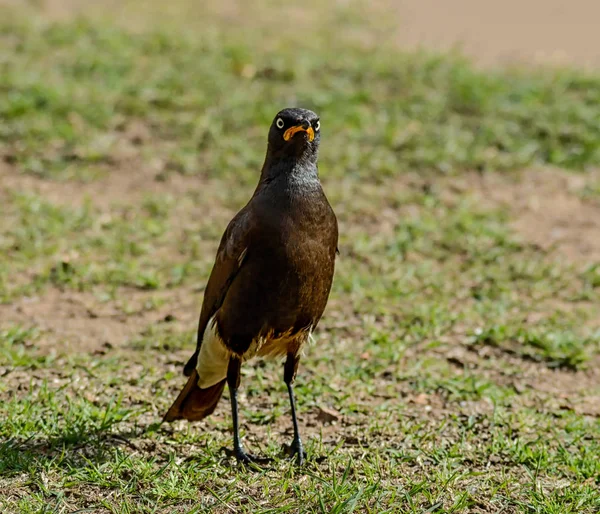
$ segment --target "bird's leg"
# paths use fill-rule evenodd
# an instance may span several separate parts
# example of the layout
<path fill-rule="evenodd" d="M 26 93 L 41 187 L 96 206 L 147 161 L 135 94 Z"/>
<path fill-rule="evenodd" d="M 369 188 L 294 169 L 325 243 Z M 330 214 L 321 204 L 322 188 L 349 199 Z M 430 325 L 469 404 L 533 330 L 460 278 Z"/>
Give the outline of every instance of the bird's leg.
<path fill-rule="evenodd" d="M 286 362 L 284 368 L 284 380 L 287 386 L 290 402 L 294 434 L 293 442 L 290 448 L 292 457 L 295 456 L 299 465 L 303 464 L 304 460 L 306 456 L 300 436 L 296 412 L 296 403 L 293 388 L 293 384 L 296 374 L 299 362 L 299 357 L 294 353 L 288 353 Z"/>
<path fill-rule="evenodd" d="M 237 460 L 243 463 L 248 463 L 252 462 L 256 459 L 244 451 L 240 441 L 239 430 L 238 408 L 237 393 L 240 384 L 241 372 L 241 360 L 237 357 L 232 355 L 229 361 L 227 373 L 227 381 L 230 393 L 233 425 L 234 449 L 234 454 Z"/>

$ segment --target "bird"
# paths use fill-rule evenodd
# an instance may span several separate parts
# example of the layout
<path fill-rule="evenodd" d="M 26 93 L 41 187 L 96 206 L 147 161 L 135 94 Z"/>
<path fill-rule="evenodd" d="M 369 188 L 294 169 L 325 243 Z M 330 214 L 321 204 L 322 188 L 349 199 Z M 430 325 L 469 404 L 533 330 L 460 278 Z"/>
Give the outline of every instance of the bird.
<path fill-rule="evenodd" d="M 222 236 L 213 267 L 205 289 L 198 327 L 196 350 L 183 369 L 189 379 L 162 420 L 168 422 L 180 419 L 194 421 L 203 419 L 214 412 L 227 383 L 230 395 L 233 430 L 233 453 L 239 463 L 247 464 L 263 460 L 247 452 L 243 447 L 239 431 L 238 392 L 240 385 L 242 364 L 255 357 L 284 357 L 283 378 L 288 391 L 293 429 L 293 441 L 289 448 L 291 456 L 301 465 L 306 457 L 299 431 L 295 396 L 293 387 L 303 349 L 323 315 L 331 290 L 338 247 L 338 221 L 320 183 L 317 163 L 321 134 L 320 117 L 313 111 L 301 108 L 286 108 L 277 113 L 269 129 L 266 155 L 258 183 L 250 200 L 231 220 Z"/>

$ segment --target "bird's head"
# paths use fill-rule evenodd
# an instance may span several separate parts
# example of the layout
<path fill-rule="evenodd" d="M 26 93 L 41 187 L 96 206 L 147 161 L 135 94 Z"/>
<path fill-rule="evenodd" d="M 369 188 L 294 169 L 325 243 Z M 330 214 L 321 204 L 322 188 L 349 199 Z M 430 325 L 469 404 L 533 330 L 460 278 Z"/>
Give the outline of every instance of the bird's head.
<path fill-rule="evenodd" d="M 319 117 L 313 112 L 309 110 L 300 108 L 286 108 L 278 113 L 274 119 L 269 132 L 269 145 L 270 151 L 278 157 L 305 158 L 311 159 L 316 157 L 320 139 L 320 124 Z"/>

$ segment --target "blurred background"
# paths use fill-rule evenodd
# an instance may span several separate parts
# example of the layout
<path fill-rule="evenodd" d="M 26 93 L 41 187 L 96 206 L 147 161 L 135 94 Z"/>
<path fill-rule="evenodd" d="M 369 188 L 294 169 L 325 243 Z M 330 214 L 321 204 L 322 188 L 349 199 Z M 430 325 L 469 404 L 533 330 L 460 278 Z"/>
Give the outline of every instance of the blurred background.
<path fill-rule="evenodd" d="M 597 512 L 600 507 L 600 143 L 599 3 L 595 2 L 438 0 L 297 2 L 169 1 L 0 0 L 0 512 L 327 512 Z M 230 419 L 226 399 L 211 418 L 198 424 L 155 425 L 183 384 L 182 367 L 192 350 L 203 290 L 223 228 L 254 190 L 265 151 L 268 128 L 276 112 L 287 105 L 314 109 L 322 120 L 321 180 L 340 221 L 340 256 L 329 306 L 299 371 L 297 390 L 301 424 L 309 456 L 308 469 L 296 473 L 280 455 L 292 431 L 280 363 L 257 363 L 244 369 L 242 423 L 247 445 L 276 459 L 263 474 L 236 469 L 219 450 L 230 443 Z"/>
<path fill-rule="evenodd" d="M 545 2 L 508 0 L 502 3 L 471 0 L 457 0 L 451 3 L 434 0 L 379 0 L 369 3 L 350 0 L 337 0 L 323 4 L 310 1 L 295 6 L 279 2 L 262 1 L 249 6 L 237 1 L 217 2 L 213 1 L 195 2 L 180 0 L 163 5 L 151 2 L 142 9 L 135 0 L 120 2 L 109 0 L 100 6 L 95 2 L 80 0 L 2 0 L 1 6 L 43 10 L 44 16 L 57 20 L 83 15 L 103 16 L 128 26 L 151 23 L 159 15 L 158 23 L 163 24 L 168 20 L 176 23 L 185 17 L 186 27 L 190 24 L 209 26 L 211 22 L 222 23 L 219 28 L 234 31 L 250 27 L 271 28 L 275 25 L 288 28 L 284 32 L 292 32 L 295 27 L 314 30 L 316 21 L 331 17 L 335 12 L 353 10 L 360 18 L 352 25 L 361 32 L 386 32 L 385 37 L 403 49 L 425 48 L 444 51 L 457 48 L 482 64 L 542 63 L 597 67 L 599 57 L 594 49 L 598 36 L 594 22 L 600 14 L 600 7 L 593 0 L 575 0 L 567 4 L 558 0 L 549 0 Z M 343 29 L 344 25 L 336 25 L 336 30 Z"/>

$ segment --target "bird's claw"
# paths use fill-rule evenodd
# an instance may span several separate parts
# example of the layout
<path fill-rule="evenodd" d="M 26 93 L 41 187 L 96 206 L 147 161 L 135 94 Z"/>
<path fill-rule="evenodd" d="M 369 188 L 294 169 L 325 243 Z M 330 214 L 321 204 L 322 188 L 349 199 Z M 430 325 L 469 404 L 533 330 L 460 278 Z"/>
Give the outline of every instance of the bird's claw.
<path fill-rule="evenodd" d="M 259 464 L 267 462 L 267 459 L 261 458 L 256 456 L 252 454 L 247 453 L 242 450 L 238 450 L 240 451 L 235 452 L 235 456 L 238 462 L 245 465 L 255 464 Z"/>
<path fill-rule="evenodd" d="M 241 448 L 239 448 L 232 450 L 226 448 L 225 451 L 228 457 L 234 456 L 239 463 L 245 465 L 257 465 L 266 464 L 272 461 L 272 459 L 265 457 L 259 457 L 252 454 L 246 452 Z"/>
<path fill-rule="evenodd" d="M 288 451 L 290 458 L 296 458 L 296 461 L 299 466 L 304 464 L 307 456 L 302 444 L 301 440 L 294 440 L 290 446 Z"/>

